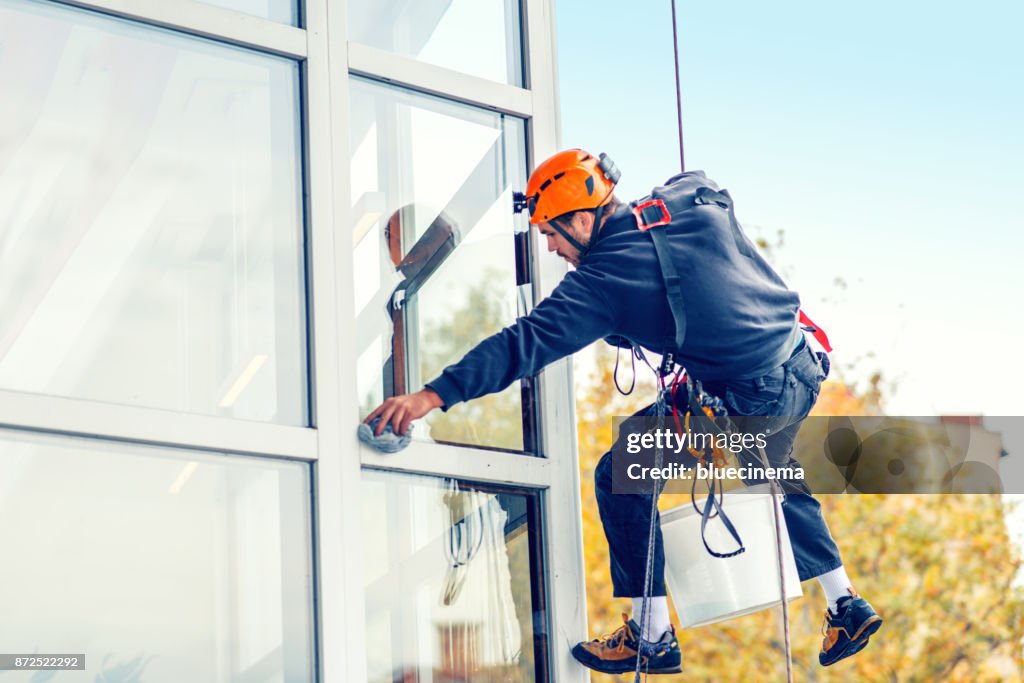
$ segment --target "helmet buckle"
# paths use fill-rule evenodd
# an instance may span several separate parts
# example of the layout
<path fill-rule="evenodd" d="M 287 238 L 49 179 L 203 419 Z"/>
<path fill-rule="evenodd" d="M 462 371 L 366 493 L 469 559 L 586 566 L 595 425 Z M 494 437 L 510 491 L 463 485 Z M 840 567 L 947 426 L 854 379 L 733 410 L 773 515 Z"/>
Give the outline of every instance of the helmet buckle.
<path fill-rule="evenodd" d="M 519 214 L 528 208 L 530 198 L 524 192 L 513 192 L 513 214 Z"/>

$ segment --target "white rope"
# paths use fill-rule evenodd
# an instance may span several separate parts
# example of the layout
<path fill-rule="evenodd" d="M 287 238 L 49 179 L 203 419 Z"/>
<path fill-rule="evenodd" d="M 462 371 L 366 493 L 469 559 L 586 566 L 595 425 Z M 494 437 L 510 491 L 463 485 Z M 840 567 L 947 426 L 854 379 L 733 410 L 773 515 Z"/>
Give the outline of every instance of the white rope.
<path fill-rule="evenodd" d="M 781 526 L 779 511 L 779 505 L 776 495 L 784 495 L 780 485 L 774 477 L 770 482 L 771 498 L 775 532 L 775 537 L 778 566 L 780 600 L 781 598 L 784 627 L 784 641 L 785 645 L 787 682 L 793 683 L 792 658 L 788 604 L 786 599 L 784 566 L 782 545 Z M 758 446 L 763 464 L 767 471 L 770 466 L 764 447 Z"/>
<path fill-rule="evenodd" d="M 653 480 L 654 484 L 651 503 L 648 543 L 641 614 L 640 629 L 637 646 L 637 658 L 634 683 L 641 683 L 641 661 L 649 665 L 649 657 L 645 658 L 641 655 L 642 644 L 649 627 L 650 615 L 649 603 L 653 580 L 653 570 L 656 535 L 657 504 L 660 491 L 659 480 Z M 663 383 L 658 389 L 658 395 L 655 403 L 656 423 L 656 433 L 660 433 L 664 423 L 665 411 L 666 413 Z M 663 457 L 663 451 L 660 438 L 656 442 L 654 469 L 660 469 Z"/>

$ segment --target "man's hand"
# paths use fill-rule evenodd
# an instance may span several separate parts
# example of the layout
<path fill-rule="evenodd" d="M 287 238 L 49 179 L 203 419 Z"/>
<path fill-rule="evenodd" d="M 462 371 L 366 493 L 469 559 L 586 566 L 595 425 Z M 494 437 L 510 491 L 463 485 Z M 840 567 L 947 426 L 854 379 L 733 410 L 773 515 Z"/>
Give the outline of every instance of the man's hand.
<path fill-rule="evenodd" d="M 390 421 L 394 433 L 403 436 L 413 421 L 422 417 L 435 408 L 441 407 L 443 403 L 438 394 L 431 389 L 426 388 L 418 392 L 392 397 L 387 399 L 371 413 L 363 422 L 369 423 L 378 416 L 382 418 L 375 429 L 375 436 L 381 435 Z"/>

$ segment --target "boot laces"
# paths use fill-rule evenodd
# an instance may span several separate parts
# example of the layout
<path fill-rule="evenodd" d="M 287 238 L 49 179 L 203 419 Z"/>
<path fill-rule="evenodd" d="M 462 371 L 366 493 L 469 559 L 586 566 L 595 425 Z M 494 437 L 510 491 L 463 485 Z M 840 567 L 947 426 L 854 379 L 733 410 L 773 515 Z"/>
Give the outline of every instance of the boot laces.
<path fill-rule="evenodd" d="M 602 646 L 607 649 L 610 649 L 621 653 L 625 650 L 627 639 L 632 636 L 632 632 L 627 621 L 624 617 L 624 624 L 617 629 L 598 638 L 593 639 L 593 642 Z"/>
<path fill-rule="evenodd" d="M 824 620 L 821 629 L 821 634 L 823 637 L 827 637 L 830 626 L 830 621 L 832 617 L 830 611 L 827 607 L 824 613 Z"/>

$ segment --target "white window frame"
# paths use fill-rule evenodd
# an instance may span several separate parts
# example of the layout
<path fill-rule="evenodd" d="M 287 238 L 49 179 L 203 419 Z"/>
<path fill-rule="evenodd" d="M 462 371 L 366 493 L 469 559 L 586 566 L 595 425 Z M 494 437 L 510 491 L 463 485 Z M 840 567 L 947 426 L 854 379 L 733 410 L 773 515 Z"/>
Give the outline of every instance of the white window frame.
<path fill-rule="evenodd" d="M 152 26 L 168 28 L 191 35 L 211 38 L 219 42 L 255 49 L 259 51 L 300 60 L 308 58 L 306 30 L 271 20 L 218 7 L 193 0 L 35 0 L 43 4 L 60 4 L 97 11 L 120 18 L 137 21 Z"/>
<path fill-rule="evenodd" d="M 301 63 L 307 267 L 311 420 L 314 427 L 296 427 L 51 396 L 0 390 L 0 425 L 11 428 L 239 454 L 272 456 L 308 462 L 313 470 L 315 594 L 316 680 L 328 683 L 366 680 L 365 632 L 352 624 L 365 624 L 359 509 L 362 467 L 449 477 L 531 488 L 539 491 L 543 518 L 545 584 L 552 676 L 554 681 L 588 681 L 586 671 L 575 663 L 564 644 L 587 637 L 575 413 L 571 358 L 546 367 L 539 381 L 541 457 L 466 447 L 415 442 L 402 453 L 384 457 L 359 445 L 354 433 L 359 416 L 354 338 L 346 332 L 355 326 L 348 133 L 350 73 L 527 119 L 528 167 L 559 149 L 559 132 L 553 0 L 523 0 L 524 88 L 490 81 L 347 41 L 347 0 L 303 0 L 304 29 L 190 0 L 35 0 L 73 6 L 295 60 Z M 537 300 L 549 294 L 566 272 L 566 266 L 543 248 L 532 230 L 534 295 Z"/>

